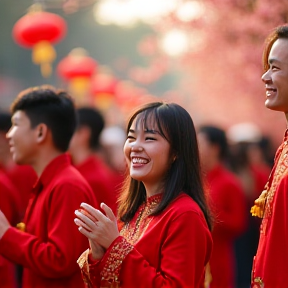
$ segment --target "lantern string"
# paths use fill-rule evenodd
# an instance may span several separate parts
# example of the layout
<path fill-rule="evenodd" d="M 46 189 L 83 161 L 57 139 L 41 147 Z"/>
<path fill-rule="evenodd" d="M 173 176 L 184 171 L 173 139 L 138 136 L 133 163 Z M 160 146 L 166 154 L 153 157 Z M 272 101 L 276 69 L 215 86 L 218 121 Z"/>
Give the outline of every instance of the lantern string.
<path fill-rule="evenodd" d="M 45 11 L 46 5 L 45 4 L 45 0 L 34 0 L 34 5 L 35 5 L 42 7 Z"/>

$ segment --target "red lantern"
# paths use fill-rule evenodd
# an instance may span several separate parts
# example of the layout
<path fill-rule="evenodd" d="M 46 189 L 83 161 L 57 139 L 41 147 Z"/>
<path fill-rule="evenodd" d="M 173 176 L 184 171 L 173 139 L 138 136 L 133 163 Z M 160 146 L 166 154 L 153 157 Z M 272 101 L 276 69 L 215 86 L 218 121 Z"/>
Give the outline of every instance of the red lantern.
<path fill-rule="evenodd" d="M 125 115 L 126 113 L 130 114 L 131 110 L 138 106 L 142 104 L 145 99 L 146 93 L 145 89 L 135 86 L 133 82 L 128 80 L 124 81 L 122 81 L 117 85 L 116 94 L 116 100 L 119 107 Z"/>
<path fill-rule="evenodd" d="M 57 69 L 58 75 L 63 79 L 67 81 L 69 85 L 69 89 L 71 93 L 76 99 L 80 103 L 82 104 L 87 101 L 88 94 L 90 87 L 90 83 L 92 75 L 94 74 L 97 68 L 97 62 L 92 58 L 88 56 L 86 51 L 82 48 L 75 48 L 64 58 L 59 62 Z"/>
<path fill-rule="evenodd" d="M 111 105 L 115 97 L 115 93 L 118 82 L 118 80 L 108 73 L 101 73 L 101 72 L 94 75 L 91 81 L 91 93 L 93 97 L 95 105 L 99 108 L 99 109 L 104 110 L 108 109 Z"/>
<path fill-rule="evenodd" d="M 32 59 L 34 63 L 40 65 L 42 75 L 46 77 L 50 76 L 52 71 L 51 64 L 56 58 L 56 52 L 50 43 L 55 43 L 59 41 L 66 33 L 66 22 L 59 16 L 55 14 L 42 11 L 41 6 L 37 5 L 33 5 L 29 12 L 15 23 L 12 33 L 14 39 L 16 43 L 26 48 L 32 48 Z"/>

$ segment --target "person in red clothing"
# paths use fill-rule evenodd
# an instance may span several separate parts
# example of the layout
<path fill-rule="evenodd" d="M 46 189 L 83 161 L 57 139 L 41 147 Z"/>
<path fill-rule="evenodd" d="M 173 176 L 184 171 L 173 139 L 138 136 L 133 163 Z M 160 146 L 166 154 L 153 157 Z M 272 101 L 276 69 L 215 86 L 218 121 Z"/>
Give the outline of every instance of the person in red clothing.
<path fill-rule="evenodd" d="M 75 222 L 79 227 L 79 231 L 89 239 L 91 248 L 86 250 L 81 256 L 78 261 L 82 271 L 84 280 L 88 287 L 120 287 L 124 288 L 137 287 L 141 288 L 152 287 L 156 288 L 165 287 L 199 288 L 204 286 L 205 267 L 209 260 L 212 248 L 211 227 L 211 222 L 202 183 L 196 134 L 193 122 L 187 111 L 179 105 L 173 103 L 154 102 L 145 105 L 137 110 L 129 120 L 126 132 L 128 136 L 124 146 L 124 152 L 129 172 L 119 207 L 119 223 L 111 210 L 105 203 L 101 205 L 102 212 L 85 203 L 81 204 L 80 211 L 75 211 L 76 217 Z"/>
<path fill-rule="evenodd" d="M 4 214 L 7 219 L 11 225 L 16 225 L 19 219 L 18 215 L 20 207 L 20 201 L 19 196 L 15 187 L 10 180 L 5 174 L 5 173 L 0 170 L 0 209 Z M 12 288 L 16 287 L 16 274 L 15 265 L 0 255 L 0 286 L 2 288 Z"/>
<path fill-rule="evenodd" d="M 287 161 L 288 147 L 288 130 L 286 130 L 283 141 L 276 153 L 273 167 L 267 183 L 264 190 L 251 209 L 252 215 L 262 218 L 259 243 L 252 270 L 252 287 L 278 288 L 287 287 L 288 255 L 288 228 L 287 224 L 288 214 L 288 203 L 287 199 L 288 181 L 288 165 Z M 266 88 L 266 97 L 265 106 L 269 109 L 277 111 L 284 112 L 288 122 L 288 23 L 275 28 L 267 37 L 263 54 L 263 60 L 264 72 L 262 79 Z"/>
<path fill-rule="evenodd" d="M 33 189 L 33 197 L 30 198 L 23 224 L 17 229 L 12 227 L 2 211 L 0 211 L 0 254 L 11 261 L 24 266 L 22 288 L 42 288 L 51 287 L 64 288 L 84 287 L 76 261 L 82 251 L 88 247 L 88 240 L 80 234 L 73 223 L 74 211 L 83 202 L 87 201 L 98 206 L 91 189 L 86 181 L 71 164 L 70 157 L 65 152 L 68 148 L 70 140 L 76 127 L 76 115 L 73 101 L 66 92 L 57 90 L 53 87 L 47 86 L 42 86 L 27 89 L 21 92 L 12 104 L 11 108 L 12 114 L 12 125 L 7 134 L 13 159 L 18 165 L 26 164 L 31 165 L 39 177 Z"/>
<path fill-rule="evenodd" d="M 125 158 L 123 151 L 123 147 L 127 137 L 126 134 L 125 128 L 118 126 L 110 126 L 103 129 L 100 136 L 100 141 L 102 154 L 105 161 L 108 164 L 112 171 L 114 176 L 114 184 L 115 190 L 117 194 L 117 199 L 119 198 L 119 194 L 123 185 L 125 178 L 125 172 L 127 168 Z"/>
<path fill-rule="evenodd" d="M 215 216 L 214 227 L 212 232 L 213 244 L 213 250 L 210 262 L 211 275 L 212 277 L 211 288 L 235 288 L 235 278 L 236 270 L 235 263 L 234 244 L 236 237 L 240 235 L 244 230 L 246 225 L 246 210 L 245 195 L 240 182 L 234 174 L 225 166 L 225 162 L 228 152 L 228 145 L 225 131 L 216 126 L 208 125 L 199 126 L 197 135 L 199 143 L 200 156 L 204 171 L 206 172 L 206 183 L 209 194 L 211 208 Z"/>
<path fill-rule="evenodd" d="M 4 111 L 0 111 L 0 171 L 6 174 L 13 184 L 17 190 L 19 200 L 17 200 L 21 205 L 14 211 L 18 214 L 14 217 L 18 217 L 18 222 L 22 221 L 25 213 L 32 190 L 33 186 L 37 180 L 37 176 L 35 172 L 31 166 L 25 165 L 18 165 L 13 161 L 12 156 L 10 152 L 10 147 L 6 135 L 9 130 L 11 126 L 11 113 Z"/>
<path fill-rule="evenodd" d="M 104 127 L 104 119 L 101 113 L 96 108 L 88 107 L 82 107 L 77 109 L 78 121 L 78 126 L 70 142 L 69 151 L 72 157 L 73 163 L 77 169 L 89 183 L 94 193 L 98 203 L 106 203 L 113 211 L 116 215 L 117 209 L 117 197 L 116 188 L 114 184 L 114 175 L 112 171 L 109 167 L 98 154 L 98 149 L 100 148 L 99 139 L 101 133 Z"/>
<path fill-rule="evenodd" d="M 231 136 L 228 132 L 230 143 L 230 150 L 229 161 L 230 167 L 242 184 L 246 197 L 248 221 L 245 231 L 236 240 L 235 246 L 237 265 L 237 287 L 248 287 L 251 282 L 251 271 L 253 263 L 253 258 L 257 250 L 259 239 L 259 230 L 261 222 L 259 218 L 253 217 L 249 212 L 254 202 L 255 198 L 259 197 L 266 183 L 270 173 L 269 167 L 266 163 L 259 145 L 261 138 L 261 133 L 249 133 L 247 126 L 237 131 L 237 138 Z"/>

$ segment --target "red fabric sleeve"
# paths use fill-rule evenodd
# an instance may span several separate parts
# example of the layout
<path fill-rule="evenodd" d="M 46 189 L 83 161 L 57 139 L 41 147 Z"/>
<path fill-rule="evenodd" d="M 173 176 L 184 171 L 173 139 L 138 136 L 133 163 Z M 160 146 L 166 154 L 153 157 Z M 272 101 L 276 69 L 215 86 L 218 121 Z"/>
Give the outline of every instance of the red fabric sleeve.
<path fill-rule="evenodd" d="M 88 243 L 87 238 L 80 234 L 74 222 L 74 211 L 79 208 L 81 202 L 90 202 L 88 198 L 80 188 L 71 184 L 66 184 L 54 190 L 49 200 L 50 200 L 48 224 L 48 230 L 47 235 L 42 235 L 43 238 L 48 237 L 45 241 L 39 239 L 35 236 L 28 233 L 22 232 L 14 228 L 10 228 L 0 240 L 0 253 L 12 261 L 22 265 L 45 277 L 53 278 L 64 277 L 76 272 L 79 269 L 76 262 L 84 247 L 88 247 Z"/>
<path fill-rule="evenodd" d="M 154 239 L 162 242 L 161 251 L 150 251 L 160 257 L 160 267 L 152 267 L 146 259 L 139 253 L 135 247 L 127 253 L 127 249 L 122 250 L 126 256 L 123 260 L 120 269 L 120 279 L 121 287 L 126 288 L 134 287 L 173 288 L 179 287 L 184 288 L 196 288 L 201 287 L 204 282 L 204 267 L 207 262 L 211 252 L 212 244 L 211 239 L 207 232 L 207 226 L 204 219 L 194 212 L 189 211 L 182 214 L 172 221 L 167 223 L 168 227 L 167 232 L 164 239 Z M 100 287 L 101 274 L 109 258 L 114 247 L 122 242 L 126 247 L 130 245 L 121 235 L 112 244 L 107 251 L 103 259 L 95 265 L 89 265 L 89 270 L 92 287 Z M 120 248 L 119 255 L 120 260 L 122 256 Z M 150 243 L 147 243 L 148 248 Z"/>
<path fill-rule="evenodd" d="M 193 212 L 186 212 L 181 215 L 170 223 L 167 235 L 163 243 L 161 251 L 158 252 L 161 259 L 161 263 L 160 267 L 151 267 L 149 263 L 134 249 L 130 252 L 124 260 L 121 270 L 121 280 L 123 280 L 123 287 L 151 287 L 156 288 L 160 287 L 187 288 L 192 288 L 201 287 L 204 280 L 204 267 L 207 260 L 206 258 L 210 253 L 206 250 L 211 249 L 207 235 L 207 227 L 202 218 L 197 214 Z M 200 279 L 195 275 L 203 275 Z M 156 253 L 156 251 L 151 251 L 151 253 Z"/>

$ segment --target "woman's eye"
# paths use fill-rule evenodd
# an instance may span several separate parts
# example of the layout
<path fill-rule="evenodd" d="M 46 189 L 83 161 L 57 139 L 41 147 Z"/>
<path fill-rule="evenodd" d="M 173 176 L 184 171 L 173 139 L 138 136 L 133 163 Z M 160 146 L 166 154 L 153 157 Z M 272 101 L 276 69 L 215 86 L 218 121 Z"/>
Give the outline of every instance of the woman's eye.
<path fill-rule="evenodd" d="M 157 140 L 155 138 L 151 137 L 146 137 L 146 140 Z"/>
<path fill-rule="evenodd" d="M 136 138 L 130 135 L 129 136 L 128 134 L 127 139 L 131 139 L 129 140 L 134 139 Z"/>

